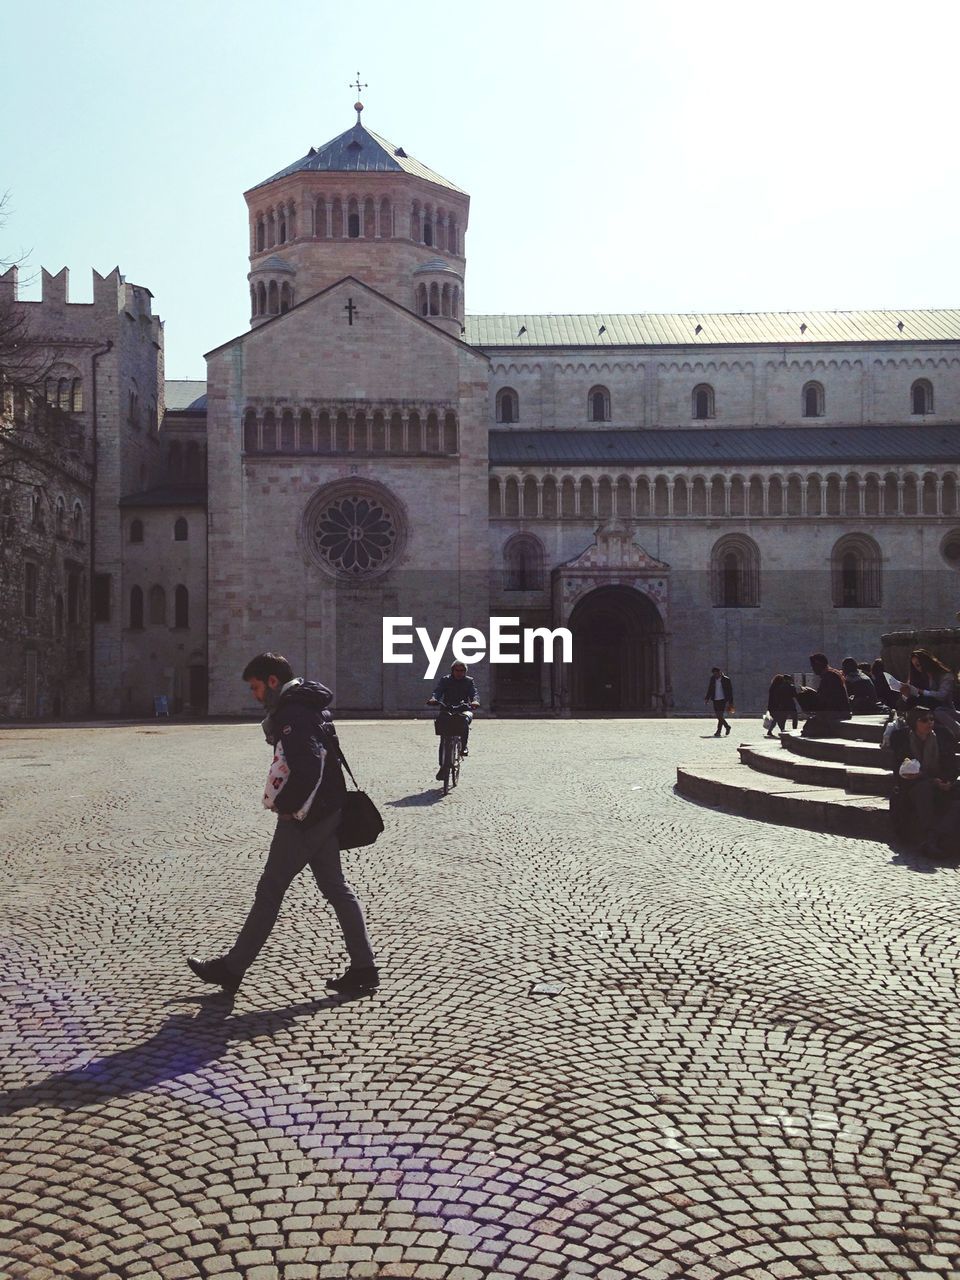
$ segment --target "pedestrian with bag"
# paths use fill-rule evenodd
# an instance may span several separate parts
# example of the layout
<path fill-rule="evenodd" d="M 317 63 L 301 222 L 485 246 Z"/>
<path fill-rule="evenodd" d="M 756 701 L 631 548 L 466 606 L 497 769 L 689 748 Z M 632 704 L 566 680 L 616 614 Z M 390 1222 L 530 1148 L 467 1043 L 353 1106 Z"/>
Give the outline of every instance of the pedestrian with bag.
<path fill-rule="evenodd" d="M 204 982 L 216 984 L 232 995 L 271 934 L 285 894 L 295 877 L 308 865 L 322 895 L 335 910 L 350 962 L 342 976 L 326 981 L 327 988 L 347 997 L 375 992 L 380 979 L 360 903 L 342 872 L 338 834 L 344 808 L 353 815 L 356 806 L 347 802 L 359 797 L 373 808 L 364 793 L 345 789 L 338 738 L 328 710 L 334 696 L 324 685 L 294 677 L 290 663 L 278 653 L 260 653 L 248 663 L 242 675 L 254 696 L 268 712 L 262 726 L 267 742 L 275 749 L 262 803 L 277 814 L 277 822 L 264 869 L 257 886 L 254 902 L 233 946 L 222 956 L 205 961 L 191 956 L 187 962 L 192 972 Z"/>
<path fill-rule="evenodd" d="M 729 736 L 731 728 L 725 717 L 728 707 L 732 714 L 733 694 L 732 680 L 718 667 L 712 667 L 704 702 L 712 702 L 717 720 L 717 729 L 713 736 L 720 737 L 723 728 Z"/>

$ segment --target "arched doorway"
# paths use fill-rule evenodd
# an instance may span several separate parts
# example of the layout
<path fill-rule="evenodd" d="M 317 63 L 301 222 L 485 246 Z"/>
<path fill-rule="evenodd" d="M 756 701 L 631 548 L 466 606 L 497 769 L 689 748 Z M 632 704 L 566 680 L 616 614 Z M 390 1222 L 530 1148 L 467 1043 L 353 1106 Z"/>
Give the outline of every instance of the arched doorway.
<path fill-rule="evenodd" d="M 662 618 L 655 604 L 642 592 L 628 586 L 602 586 L 588 593 L 574 607 L 569 623 L 573 638 L 573 660 L 571 672 L 570 707 L 573 712 L 605 712 L 609 714 L 650 715 L 663 714 L 665 701 L 664 634 Z"/>

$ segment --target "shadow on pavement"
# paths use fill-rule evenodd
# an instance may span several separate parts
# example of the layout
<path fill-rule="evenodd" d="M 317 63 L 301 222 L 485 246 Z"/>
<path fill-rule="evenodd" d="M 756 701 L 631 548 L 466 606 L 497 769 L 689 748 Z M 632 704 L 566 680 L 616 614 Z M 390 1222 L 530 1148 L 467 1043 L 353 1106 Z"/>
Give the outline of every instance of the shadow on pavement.
<path fill-rule="evenodd" d="M 11 1115 L 30 1107 L 52 1107 L 68 1111 L 110 1098 L 121 1097 L 198 1071 L 222 1057 L 229 1044 L 271 1035 L 307 1015 L 350 1002 L 342 997 L 320 998 L 295 1004 L 279 1010 L 253 1011 L 232 1018 L 233 998 L 225 995 L 200 996 L 197 1014 L 172 1014 L 150 1039 L 75 1069 L 55 1074 L 42 1081 L 0 1095 L 0 1116 Z"/>
<path fill-rule="evenodd" d="M 433 787 L 420 793 L 414 793 L 398 799 L 386 802 L 388 807 L 423 807 L 432 805 L 443 799 L 442 790 L 437 787 Z"/>

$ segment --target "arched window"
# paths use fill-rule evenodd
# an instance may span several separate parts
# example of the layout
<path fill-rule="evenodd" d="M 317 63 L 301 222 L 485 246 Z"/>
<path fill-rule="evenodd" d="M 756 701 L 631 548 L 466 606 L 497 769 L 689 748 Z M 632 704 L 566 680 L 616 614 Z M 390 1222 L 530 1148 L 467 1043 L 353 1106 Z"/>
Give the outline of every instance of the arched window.
<path fill-rule="evenodd" d="M 811 418 L 824 416 L 825 408 L 824 390 L 822 384 L 814 380 L 805 384 L 802 391 L 802 416 Z"/>
<path fill-rule="evenodd" d="M 259 451 L 259 436 L 256 412 L 252 409 L 248 409 L 244 417 L 243 434 L 243 444 L 244 452 L 252 453 Z"/>
<path fill-rule="evenodd" d="M 287 241 L 287 224 L 285 207 L 281 206 L 278 212 L 278 241 L 281 245 Z"/>
<path fill-rule="evenodd" d="M 352 200 L 348 206 L 347 231 L 348 238 L 359 238 L 361 234 L 361 222 L 359 210 L 356 201 Z"/>
<path fill-rule="evenodd" d="M 934 413 L 933 386 L 927 379 L 919 379 L 913 383 L 911 390 L 911 414 L 916 415 L 927 415 Z"/>
<path fill-rule="evenodd" d="M 43 514 L 43 497 L 42 492 L 39 488 L 34 490 L 31 496 L 31 523 L 33 528 L 43 530 L 45 524 Z"/>
<path fill-rule="evenodd" d="M 129 626 L 132 629 L 142 629 L 144 624 L 144 605 L 142 588 L 135 586 L 131 588 L 130 597 Z"/>
<path fill-rule="evenodd" d="M 265 247 L 265 227 L 263 219 L 261 215 L 257 220 L 256 227 L 256 251 L 263 251 Z"/>
<path fill-rule="evenodd" d="M 430 304 L 429 308 L 431 316 L 436 316 L 440 314 L 440 297 L 439 288 L 437 283 L 431 283 L 429 290 L 429 294 Z"/>
<path fill-rule="evenodd" d="M 174 529 L 174 540 L 180 542 L 188 540 L 189 532 L 189 528 L 187 520 L 183 517 L 179 517 L 175 522 Z"/>
<path fill-rule="evenodd" d="M 267 306 L 266 284 L 261 280 L 257 285 L 257 300 L 256 313 L 260 315 L 266 314 Z"/>
<path fill-rule="evenodd" d="M 272 315 L 279 314 L 279 293 L 278 286 L 276 281 L 270 281 L 268 288 L 268 312 Z"/>
<path fill-rule="evenodd" d="M 504 549 L 505 589 L 509 591 L 521 591 L 542 590 L 544 581 L 544 551 L 539 539 L 529 534 L 517 534 L 509 540 Z"/>
<path fill-rule="evenodd" d="M 129 539 L 130 543 L 144 543 L 144 526 L 142 520 L 138 518 L 134 518 L 131 522 L 129 529 Z"/>
<path fill-rule="evenodd" d="M 282 286 L 280 300 L 280 310 L 281 314 L 285 313 L 291 309 L 293 305 L 293 291 L 291 285 L 285 282 Z"/>
<path fill-rule="evenodd" d="M 503 388 L 497 393 L 496 402 L 496 418 L 499 423 L 514 423 L 519 421 L 519 399 L 516 391 L 511 388 Z"/>
<path fill-rule="evenodd" d="M 588 394 L 588 420 L 595 422 L 610 421 L 610 400 L 609 391 L 604 386 L 594 386 Z"/>
<path fill-rule="evenodd" d="M 741 534 L 733 534 L 720 539 L 715 545 L 711 557 L 711 572 L 713 603 L 715 607 L 733 608 L 756 607 L 760 602 L 760 551 L 752 540 Z"/>
<path fill-rule="evenodd" d="M 411 212 L 410 230 L 411 238 L 414 242 L 421 243 L 421 214 L 418 202 L 414 202 Z"/>
<path fill-rule="evenodd" d="M 713 388 L 708 384 L 700 384 L 694 388 L 692 395 L 692 411 L 694 419 L 708 419 L 715 417 L 715 405 Z"/>
<path fill-rule="evenodd" d="M 152 625 L 166 625 L 166 598 L 164 588 L 157 583 L 150 589 L 149 600 L 149 620 Z"/>
<path fill-rule="evenodd" d="M 831 571 L 834 606 L 840 608 L 865 608 L 878 607 L 881 603 L 881 566 L 882 558 L 878 544 L 866 534 L 856 533 L 841 538 L 834 546 L 831 558 Z"/>
<path fill-rule="evenodd" d="M 189 628 L 189 593 L 187 587 L 181 584 L 175 588 L 175 616 L 174 627 L 179 628 Z"/>
<path fill-rule="evenodd" d="M 83 540 L 83 509 L 80 501 L 74 503 L 72 514 L 72 527 L 71 534 L 73 539 L 78 542 Z"/>
<path fill-rule="evenodd" d="M 385 198 L 380 201 L 379 220 L 379 233 L 382 238 L 392 238 L 393 234 L 392 211 L 390 200 Z"/>
<path fill-rule="evenodd" d="M 421 283 L 417 286 L 416 295 L 416 309 L 419 315 L 424 316 L 428 316 L 428 297 L 426 285 Z"/>
<path fill-rule="evenodd" d="M 149 620 L 152 625 L 166 625 L 166 598 L 164 588 L 157 583 L 150 588 L 149 599 Z"/>
<path fill-rule="evenodd" d="M 65 524 L 66 520 L 65 507 L 65 501 L 62 495 L 59 495 L 56 502 L 55 512 L 56 532 L 61 535 L 65 533 Z"/>
<path fill-rule="evenodd" d="M 71 412 L 76 413 L 83 413 L 83 386 L 82 379 L 78 378 L 73 378 L 71 392 Z"/>

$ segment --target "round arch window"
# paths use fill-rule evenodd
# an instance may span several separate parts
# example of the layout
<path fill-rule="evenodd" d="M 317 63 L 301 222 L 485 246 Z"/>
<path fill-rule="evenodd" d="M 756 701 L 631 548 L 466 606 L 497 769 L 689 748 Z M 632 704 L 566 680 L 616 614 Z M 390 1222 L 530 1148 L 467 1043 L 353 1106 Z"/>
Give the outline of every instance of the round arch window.
<path fill-rule="evenodd" d="M 388 570 L 402 551 L 406 536 L 406 520 L 398 502 L 386 488 L 374 482 L 352 479 L 327 486 L 314 495 L 306 509 L 301 528 L 301 541 L 309 557 L 328 573 L 341 579 L 352 580 L 376 576 Z"/>
<path fill-rule="evenodd" d="M 941 545 L 941 554 L 949 566 L 960 571 L 960 529 L 952 531 L 945 536 Z"/>

